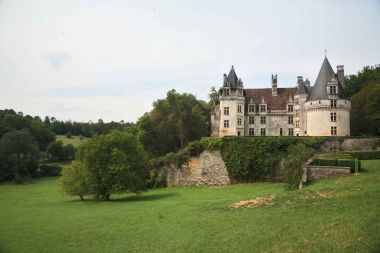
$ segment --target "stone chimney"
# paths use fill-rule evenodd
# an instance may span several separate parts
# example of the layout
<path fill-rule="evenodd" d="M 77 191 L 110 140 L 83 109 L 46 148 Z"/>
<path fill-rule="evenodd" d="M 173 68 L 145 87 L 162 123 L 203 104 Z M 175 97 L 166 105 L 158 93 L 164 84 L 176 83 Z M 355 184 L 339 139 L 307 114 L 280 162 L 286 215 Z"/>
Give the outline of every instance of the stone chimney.
<path fill-rule="evenodd" d="M 338 65 L 337 68 L 337 77 L 339 82 L 343 88 L 344 89 L 345 89 L 344 76 L 344 66 L 342 65 Z"/>
<path fill-rule="evenodd" d="M 272 86 L 272 96 L 277 96 L 277 74 L 272 74 L 271 82 Z"/>
<path fill-rule="evenodd" d="M 309 89 L 310 87 L 310 82 L 307 77 L 305 80 L 305 84 Z"/>

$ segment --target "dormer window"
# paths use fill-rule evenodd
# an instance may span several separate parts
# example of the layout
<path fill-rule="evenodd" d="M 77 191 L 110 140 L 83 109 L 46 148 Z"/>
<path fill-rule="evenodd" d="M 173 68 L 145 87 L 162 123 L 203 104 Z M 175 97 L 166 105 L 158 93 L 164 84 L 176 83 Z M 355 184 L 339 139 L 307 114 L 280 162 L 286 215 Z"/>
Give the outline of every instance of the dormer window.
<path fill-rule="evenodd" d="M 337 94 L 337 87 L 335 86 L 330 86 L 330 94 L 334 95 Z"/>
<path fill-rule="evenodd" d="M 293 112 L 293 105 L 288 105 L 288 112 Z"/>
<path fill-rule="evenodd" d="M 255 111 L 255 106 L 253 104 L 249 104 L 251 105 L 248 105 L 248 112 L 250 113 L 254 113 Z"/>
<path fill-rule="evenodd" d="M 260 105 L 260 112 L 266 112 L 266 105 Z"/>

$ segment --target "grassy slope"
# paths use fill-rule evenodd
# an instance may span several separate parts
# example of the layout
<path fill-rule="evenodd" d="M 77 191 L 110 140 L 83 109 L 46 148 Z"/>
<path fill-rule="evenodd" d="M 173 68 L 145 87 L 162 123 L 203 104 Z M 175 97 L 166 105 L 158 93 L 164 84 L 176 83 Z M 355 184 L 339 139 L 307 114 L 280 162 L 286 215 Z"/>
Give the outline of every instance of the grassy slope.
<path fill-rule="evenodd" d="M 57 135 L 56 138 L 56 140 L 59 140 L 63 142 L 63 144 L 68 145 L 66 144 L 71 144 L 75 147 L 77 147 L 87 139 L 85 137 L 81 137 L 84 139 L 82 141 L 79 136 L 73 136 L 70 138 L 68 138 L 64 135 Z"/>
<path fill-rule="evenodd" d="M 43 179 L 32 185 L 0 185 L 0 248 L 6 252 L 244 252 L 284 252 L 288 250 L 295 252 L 376 252 L 380 249 L 380 160 L 375 161 L 364 161 L 363 166 L 370 172 L 338 178 L 333 178 L 315 183 L 297 192 L 285 192 L 282 184 L 265 183 L 236 185 L 223 187 L 190 187 L 152 190 L 140 196 L 130 195 L 114 195 L 114 202 L 79 201 L 75 198 L 61 196 L 58 191 L 56 178 Z M 254 209 L 231 209 L 226 207 L 235 202 L 257 196 L 275 194 L 277 198 L 272 206 L 264 206 Z"/>

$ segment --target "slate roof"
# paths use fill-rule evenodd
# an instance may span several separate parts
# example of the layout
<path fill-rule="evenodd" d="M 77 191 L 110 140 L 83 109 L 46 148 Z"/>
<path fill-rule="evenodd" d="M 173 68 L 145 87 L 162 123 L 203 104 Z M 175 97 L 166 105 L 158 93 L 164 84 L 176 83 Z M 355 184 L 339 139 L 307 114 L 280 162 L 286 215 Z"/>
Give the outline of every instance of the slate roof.
<path fill-rule="evenodd" d="M 315 83 L 312 89 L 311 95 L 308 99 L 308 101 L 320 100 L 324 100 L 328 99 L 327 90 L 327 86 L 330 79 L 335 73 L 330 63 L 327 58 L 328 57 L 325 57 L 318 75 Z M 345 98 L 344 91 L 340 83 L 338 83 L 338 97 L 341 98 Z"/>
<path fill-rule="evenodd" d="M 232 66 L 230 71 L 227 77 L 227 81 L 229 82 L 231 87 L 237 87 L 238 85 L 238 78 L 236 74 L 233 66 Z"/>
<path fill-rule="evenodd" d="M 267 106 L 267 111 L 274 110 L 287 110 L 287 105 L 290 97 L 292 101 L 294 101 L 294 97 L 298 92 L 298 86 L 293 88 L 277 88 L 277 96 L 272 96 L 272 88 L 252 89 L 244 89 L 244 94 L 246 99 L 246 103 L 249 104 L 252 97 L 252 101 L 256 105 L 256 111 L 258 111 L 259 104 L 261 104 L 263 98 Z"/>

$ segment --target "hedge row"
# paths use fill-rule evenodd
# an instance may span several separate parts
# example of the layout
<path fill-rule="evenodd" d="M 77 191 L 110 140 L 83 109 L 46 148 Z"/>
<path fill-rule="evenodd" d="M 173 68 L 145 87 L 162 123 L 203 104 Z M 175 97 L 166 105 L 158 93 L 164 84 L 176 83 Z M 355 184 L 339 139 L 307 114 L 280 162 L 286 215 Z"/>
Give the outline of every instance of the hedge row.
<path fill-rule="evenodd" d="M 355 172 L 356 170 L 359 171 L 361 170 L 361 161 L 357 160 L 356 162 L 354 159 L 349 160 L 337 159 L 315 159 L 311 164 L 311 165 L 322 166 L 329 166 L 346 167 L 350 167 L 351 172 Z"/>
<path fill-rule="evenodd" d="M 350 155 L 352 155 L 351 156 L 360 160 L 371 160 L 380 159 L 380 151 L 367 151 L 365 152 L 343 152 Z"/>

